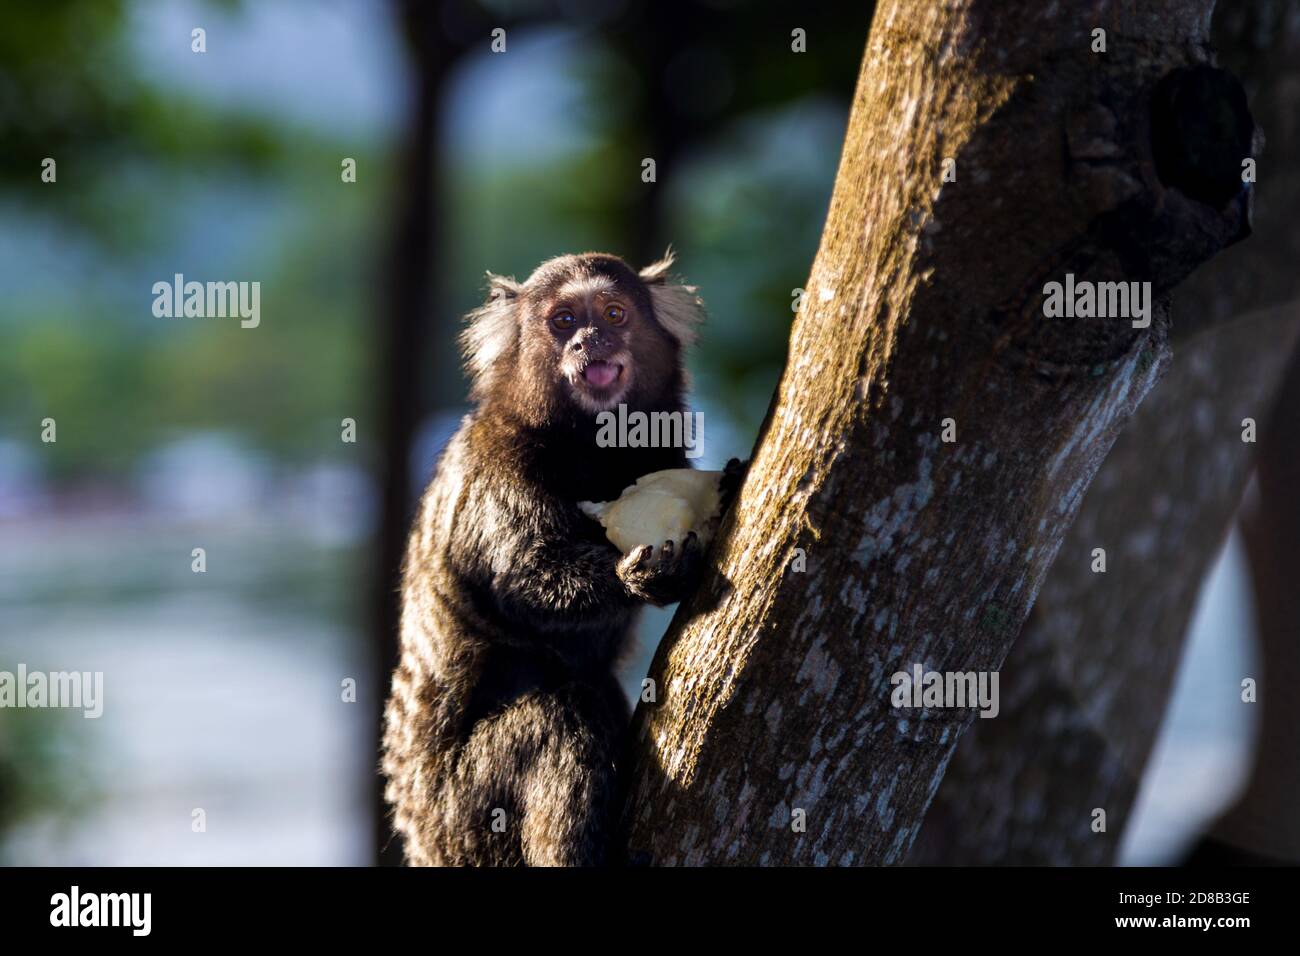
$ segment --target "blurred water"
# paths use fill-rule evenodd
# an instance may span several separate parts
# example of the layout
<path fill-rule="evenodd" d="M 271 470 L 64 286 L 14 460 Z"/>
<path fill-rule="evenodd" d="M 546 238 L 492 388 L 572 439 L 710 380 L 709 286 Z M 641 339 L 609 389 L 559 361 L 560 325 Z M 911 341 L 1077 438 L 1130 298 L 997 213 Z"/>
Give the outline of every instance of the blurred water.
<path fill-rule="evenodd" d="M 105 709 L 100 719 L 84 719 L 78 712 L 26 711 L 25 719 L 46 722 L 46 731 L 63 737 L 58 752 L 78 755 L 72 782 L 83 792 L 50 794 L 51 811 L 32 815 L 4 837 L 0 858 L 18 864 L 362 864 L 370 860 L 371 743 L 365 700 L 373 684 L 336 586 L 354 566 L 356 553 L 258 522 L 181 525 L 133 517 L 119 520 L 34 521 L 4 529 L 0 558 L 0 669 L 103 671 Z M 190 570 L 192 546 L 207 548 L 208 572 L 199 575 Z M 342 701 L 341 681 L 355 678 L 359 704 Z M 206 812 L 206 832 L 192 832 L 192 811 Z"/>

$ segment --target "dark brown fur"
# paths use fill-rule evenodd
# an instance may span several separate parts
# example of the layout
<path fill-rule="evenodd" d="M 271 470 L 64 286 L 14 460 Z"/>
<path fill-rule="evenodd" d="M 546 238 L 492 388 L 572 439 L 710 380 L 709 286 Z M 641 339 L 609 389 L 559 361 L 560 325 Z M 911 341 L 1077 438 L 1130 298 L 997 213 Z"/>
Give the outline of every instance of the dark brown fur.
<path fill-rule="evenodd" d="M 605 862 L 617 796 L 616 760 L 629 713 L 611 670 L 644 602 L 671 603 L 695 587 L 700 554 L 693 541 L 623 557 L 575 504 L 580 500 L 611 500 L 644 473 L 689 465 L 681 448 L 597 448 L 595 410 L 573 371 L 609 355 L 631 355 L 630 383 L 621 399 L 633 411 L 683 411 L 682 349 L 702 315 L 693 289 L 667 281 L 668 259 L 637 274 L 615 256 L 588 253 L 545 262 L 524 284 L 493 276 L 488 302 L 472 315 L 465 339 L 477 405 L 448 445 L 425 496 L 408 545 L 403 582 L 402 651 L 386 713 L 384 770 L 395 823 L 411 863 L 430 865 L 593 865 Z M 576 328 L 560 333 L 547 321 L 561 304 L 572 310 Z M 627 324 L 615 328 L 601 312 L 614 299 L 626 306 Z M 562 291 L 603 287 L 605 293 L 559 298 Z"/>

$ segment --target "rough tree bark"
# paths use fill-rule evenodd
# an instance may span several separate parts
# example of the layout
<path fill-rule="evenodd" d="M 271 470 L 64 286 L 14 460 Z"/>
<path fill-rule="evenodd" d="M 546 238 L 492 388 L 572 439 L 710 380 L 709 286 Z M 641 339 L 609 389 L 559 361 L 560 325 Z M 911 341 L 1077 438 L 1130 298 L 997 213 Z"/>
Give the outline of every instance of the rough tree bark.
<path fill-rule="evenodd" d="M 1270 142 L 1262 159 L 1253 240 L 1216 258 L 1178 290 L 1178 328 L 1206 330 L 1176 349 L 1175 370 L 1145 403 L 1090 488 L 1069 538 L 1002 673 L 1003 709 L 997 721 L 979 721 L 959 745 L 909 861 L 916 863 L 1003 864 L 1104 864 L 1114 862 L 1164 713 L 1200 584 L 1218 552 L 1248 479 L 1256 445 L 1241 442 L 1241 419 L 1251 417 L 1261 425 L 1261 442 L 1270 442 L 1268 410 L 1300 323 L 1300 275 L 1294 267 L 1300 248 L 1292 217 L 1300 196 L 1300 29 L 1288 8 L 1263 0 L 1244 0 L 1216 14 L 1213 35 L 1223 63 L 1241 77 Z M 1108 574 L 1092 573 L 1091 549 L 1107 548 Z M 1108 813 L 1106 833 L 1091 832 L 1091 810 L 1100 806 Z M 1227 674 L 1224 693 L 1234 692 L 1241 675 Z"/>
<path fill-rule="evenodd" d="M 1238 172 L 1254 132 L 1243 99 L 1223 74 L 1182 69 L 1207 62 L 1208 0 L 1163 0 L 1123 9 L 1019 0 L 886 1 L 876 11 L 823 238 L 792 333 L 789 359 L 746 483 L 714 549 L 714 571 L 680 612 L 653 665 L 660 703 L 638 709 L 631 746 L 626 824 L 630 857 L 650 863 L 871 863 L 899 861 L 907 851 L 970 711 L 891 708 L 889 676 L 919 663 L 932 670 L 991 671 L 1001 666 L 1100 460 L 1167 362 L 1168 291 L 1198 264 L 1249 230 Z M 1080 281 L 1151 281 L 1159 303 L 1149 329 L 1122 319 L 1044 319 L 1042 288 L 1068 273 Z M 1093 29 L 1106 29 L 1107 53 L 1092 53 Z M 957 441 L 941 441 L 945 418 L 954 420 Z M 955 159 L 956 182 L 943 182 L 945 158 Z"/>
<path fill-rule="evenodd" d="M 1291 304 L 1206 330 L 1179 348 L 1172 371 L 1147 400 L 1118 441 L 1093 484 L 1020 637 L 1001 671 L 1002 710 L 997 720 L 977 721 L 959 745 L 908 862 L 925 864 L 1100 865 L 1114 863 L 1174 681 L 1183 643 L 1203 580 L 1223 542 L 1249 475 L 1255 446 L 1241 441 L 1242 418 L 1263 422 L 1285 360 L 1300 331 L 1300 309 Z M 1236 694 L 1242 674 L 1222 674 L 1224 694 Z M 1092 550 L 1106 549 L 1107 573 L 1094 573 Z M 1106 832 L 1092 831 L 1094 807 L 1106 810 Z"/>

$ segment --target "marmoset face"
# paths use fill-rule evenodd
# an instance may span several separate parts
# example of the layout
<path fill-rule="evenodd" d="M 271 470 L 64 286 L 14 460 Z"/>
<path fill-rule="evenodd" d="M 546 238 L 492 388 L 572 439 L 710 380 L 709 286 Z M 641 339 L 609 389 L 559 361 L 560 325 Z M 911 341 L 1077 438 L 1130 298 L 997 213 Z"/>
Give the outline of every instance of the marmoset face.
<path fill-rule="evenodd" d="M 672 393 L 679 353 L 676 341 L 656 322 L 650 295 L 644 283 L 626 264 L 611 255 L 568 256 L 543 265 L 524 285 L 522 320 L 522 365 L 547 378 L 569 401 L 588 414 L 613 409 L 623 402 L 631 406 L 655 404 Z"/>

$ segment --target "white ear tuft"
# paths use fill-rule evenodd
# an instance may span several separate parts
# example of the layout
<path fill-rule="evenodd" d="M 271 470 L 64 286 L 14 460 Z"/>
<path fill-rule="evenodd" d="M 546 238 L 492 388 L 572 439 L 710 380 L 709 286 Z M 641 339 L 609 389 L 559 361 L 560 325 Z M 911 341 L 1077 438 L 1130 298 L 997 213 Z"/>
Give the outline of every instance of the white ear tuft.
<path fill-rule="evenodd" d="M 467 326 L 460 335 L 460 344 L 472 382 L 472 392 L 481 392 L 487 388 L 495 365 L 518 339 L 518 297 L 523 286 L 512 278 L 496 275 L 488 272 L 489 290 L 487 299 L 483 305 L 466 315 Z"/>
<path fill-rule="evenodd" d="M 648 285 L 664 282 L 668 276 L 668 272 L 675 260 L 676 256 L 670 245 L 661 259 L 644 268 L 640 271 L 639 276 L 644 283 Z"/>
<path fill-rule="evenodd" d="M 639 276 L 646 285 L 651 298 L 652 307 L 659 324 L 684 347 L 694 343 L 697 336 L 697 328 L 705 319 L 704 304 L 697 294 L 697 287 L 670 282 L 669 271 L 675 260 L 675 254 L 670 246 L 663 258 L 640 271 Z"/>

